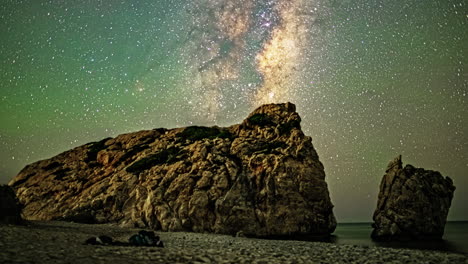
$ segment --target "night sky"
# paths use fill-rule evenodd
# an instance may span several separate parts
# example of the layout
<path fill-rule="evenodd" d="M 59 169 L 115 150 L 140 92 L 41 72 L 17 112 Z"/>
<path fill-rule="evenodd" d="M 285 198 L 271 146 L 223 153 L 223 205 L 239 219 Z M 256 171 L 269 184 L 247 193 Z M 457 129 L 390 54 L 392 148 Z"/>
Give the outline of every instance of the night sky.
<path fill-rule="evenodd" d="M 468 220 L 468 3 L 464 0 L 373 0 L 164 0 L 123 1 L 97 0 L 1 0 L 0 8 L 0 183 L 6 183 L 26 165 L 83 144 L 124 133 L 161 127 L 171 128 L 192 125 L 229 125 L 241 122 L 254 108 L 264 103 L 289 101 L 296 104 L 306 134 L 312 136 L 314 145 L 324 166 L 338 222 L 370 221 L 375 208 L 380 181 L 390 160 L 402 153 L 404 163 L 437 171 L 452 178 L 457 189 L 448 220 Z"/>

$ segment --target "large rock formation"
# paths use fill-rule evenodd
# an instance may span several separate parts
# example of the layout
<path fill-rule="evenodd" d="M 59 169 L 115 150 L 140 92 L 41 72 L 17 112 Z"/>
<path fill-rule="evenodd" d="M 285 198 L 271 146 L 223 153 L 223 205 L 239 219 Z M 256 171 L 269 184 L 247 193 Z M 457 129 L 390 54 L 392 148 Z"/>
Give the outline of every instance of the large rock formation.
<path fill-rule="evenodd" d="M 452 181 L 449 177 L 444 177 L 438 172 L 416 168 L 410 165 L 402 166 L 401 155 L 388 164 L 385 174 L 381 182 L 377 207 L 373 217 L 374 221 L 373 227 L 372 238 L 376 240 L 398 240 L 421 239 L 441 239 L 443 235 L 447 216 L 455 188 Z"/>
<path fill-rule="evenodd" d="M 5 185 L 0 185 L 0 224 L 22 224 L 23 220 L 21 217 L 21 205 L 18 200 L 13 189 L 9 186 Z"/>
<path fill-rule="evenodd" d="M 124 225 L 145 226 L 157 229 L 173 231 L 179 230 L 233 234 L 241 231 L 246 235 L 256 236 L 329 234 L 334 231 L 336 224 L 328 191 L 323 167 L 309 137 L 304 135 L 300 127 L 300 119 L 292 103 L 264 105 L 258 108 L 241 123 L 227 128 L 211 127 L 192 127 L 172 129 L 157 129 L 121 135 L 81 146 L 51 158 L 27 166 L 10 182 L 24 206 L 23 215 L 28 219 L 52 220 L 57 219 L 94 223 L 116 222 Z"/>

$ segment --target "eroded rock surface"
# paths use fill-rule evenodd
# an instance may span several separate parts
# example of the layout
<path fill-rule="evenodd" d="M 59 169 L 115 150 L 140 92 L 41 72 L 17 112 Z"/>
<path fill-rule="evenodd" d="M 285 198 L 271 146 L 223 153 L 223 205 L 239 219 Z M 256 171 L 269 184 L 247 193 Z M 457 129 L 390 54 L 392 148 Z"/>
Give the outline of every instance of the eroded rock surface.
<path fill-rule="evenodd" d="M 23 223 L 23 219 L 21 217 L 21 205 L 18 200 L 13 189 L 9 186 L 5 185 L 0 185 L 0 224 L 19 224 Z"/>
<path fill-rule="evenodd" d="M 372 238 L 376 240 L 397 240 L 420 239 L 441 239 L 443 235 L 445 225 L 455 188 L 452 181 L 449 177 L 443 177 L 438 171 L 425 170 L 421 168 L 416 168 L 411 165 L 406 165 L 403 169 L 401 156 L 397 156 L 388 166 L 385 174 L 381 182 L 377 207 L 373 217 L 374 220 Z"/>
<path fill-rule="evenodd" d="M 300 119 L 292 103 L 264 105 L 258 108 L 240 124 L 225 128 L 213 127 L 192 127 L 172 129 L 158 129 L 126 134 L 81 146 L 48 159 L 27 166 L 10 182 L 24 206 L 23 214 L 27 219 L 42 220 L 62 219 L 88 223 L 99 223 L 116 222 L 124 225 L 146 227 L 168 231 L 187 231 L 235 234 L 240 231 L 247 235 L 260 236 L 307 235 L 328 234 L 334 231 L 336 224 L 328 191 L 323 167 L 309 137 L 304 135 L 300 127 Z"/>

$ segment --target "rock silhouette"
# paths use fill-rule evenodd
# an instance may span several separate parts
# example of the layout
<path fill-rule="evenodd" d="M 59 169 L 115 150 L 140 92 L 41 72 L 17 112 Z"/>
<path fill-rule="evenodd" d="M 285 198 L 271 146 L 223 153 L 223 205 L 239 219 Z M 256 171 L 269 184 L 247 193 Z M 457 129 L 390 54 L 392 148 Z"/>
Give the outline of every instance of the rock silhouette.
<path fill-rule="evenodd" d="M 431 239 L 441 239 L 443 235 L 446 221 L 455 188 L 452 181 L 449 177 L 444 177 L 438 172 L 416 168 L 411 165 L 406 165 L 403 169 L 401 155 L 390 162 L 381 183 L 377 206 L 373 218 L 374 220 L 372 236 L 373 240 L 408 240 Z"/>
<path fill-rule="evenodd" d="M 21 216 L 21 211 L 22 207 L 17 198 L 14 191 L 10 186 L 4 185 L 0 185 L 0 224 L 22 224 L 23 220 Z"/>
<path fill-rule="evenodd" d="M 325 179 L 324 169 L 312 144 L 312 140 L 301 131 L 300 118 L 293 103 L 263 105 L 250 114 L 242 123 L 225 128 L 196 126 L 172 129 L 157 129 L 126 134 L 77 147 L 51 158 L 28 165 L 9 183 L 16 191 L 20 200 L 24 205 L 23 215 L 30 220 L 64 220 L 87 223 L 105 223 L 112 222 L 127 226 L 147 227 L 167 231 L 188 231 L 233 234 L 240 232 L 248 236 L 328 235 L 335 230 L 336 223 Z"/>

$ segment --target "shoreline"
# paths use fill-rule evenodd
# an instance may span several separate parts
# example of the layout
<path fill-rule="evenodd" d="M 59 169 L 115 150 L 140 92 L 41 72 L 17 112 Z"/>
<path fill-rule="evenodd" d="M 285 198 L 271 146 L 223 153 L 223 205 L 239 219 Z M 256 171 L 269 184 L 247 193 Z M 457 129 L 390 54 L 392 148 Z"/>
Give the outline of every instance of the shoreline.
<path fill-rule="evenodd" d="M 448 221 L 445 226 L 445 230 L 443 238 L 439 240 L 420 240 L 398 241 L 373 241 L 370 236 L 373 229 L 371 226 L 372 222 L 352 223 L 339 223 L 333 235 L 335 236 L 332 242 L 338 244 L 348 244 L 385 247 L 430 250 L 434 250 L 455 253 L 468 254 L 468 231 L 464 231 L 468 226 L 468 221 Z"/>
<path fill-rule="evenodd" d="M 26 226 L 0 225 L 0 263 L 110 263 L 114 264 L 125 263 L 277 263 L 438 263 L 468 263 L 468 254 L 441 251 L 344 244 L 290 240 L 282 240 L 236 237 L 225 235 L 201 233 L 173 232 L 156 232 L 164 243 L 166 248 L 121 246 L 106 246 L 84 245 L 85 240 L 93 236 L 106 235 L 111 237 L 118 241 L 125 242 L 132 235 L 142 229 L 136 228 L 123 228 L 113 224 L 103 224 L 95 225 L 53 221 L 49 222 L 39 221 L 32 221 Z"/>

